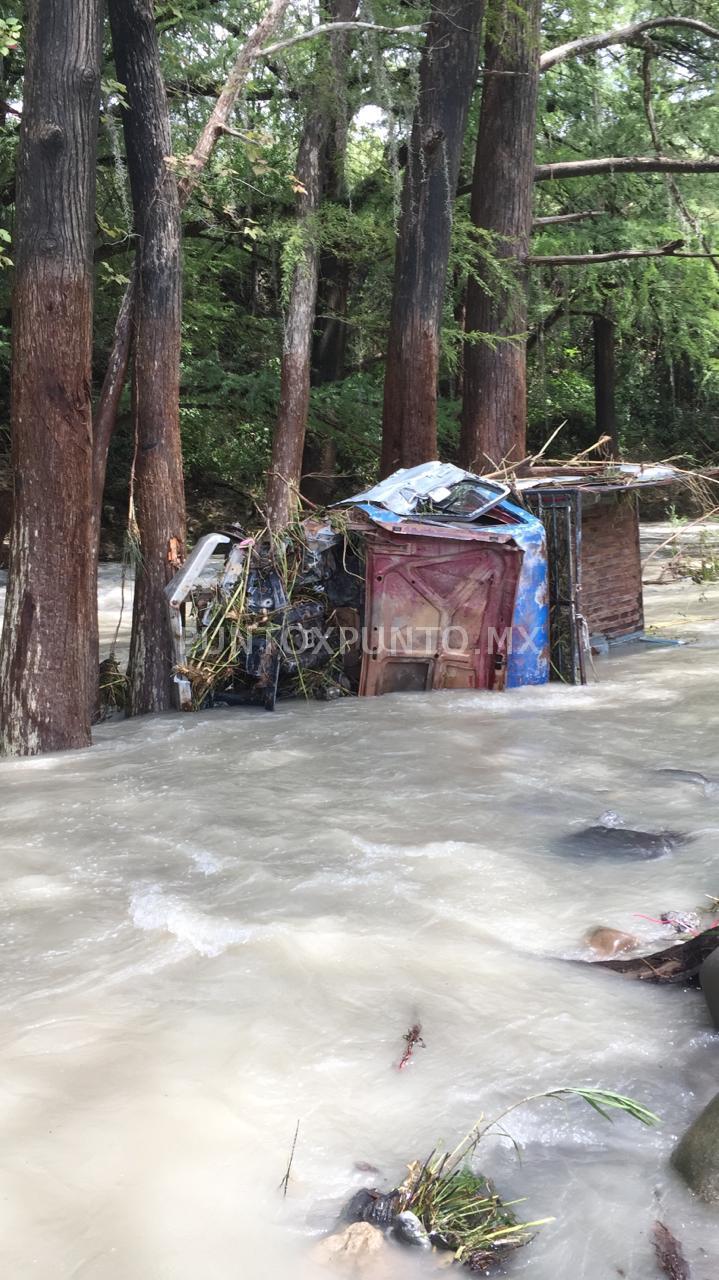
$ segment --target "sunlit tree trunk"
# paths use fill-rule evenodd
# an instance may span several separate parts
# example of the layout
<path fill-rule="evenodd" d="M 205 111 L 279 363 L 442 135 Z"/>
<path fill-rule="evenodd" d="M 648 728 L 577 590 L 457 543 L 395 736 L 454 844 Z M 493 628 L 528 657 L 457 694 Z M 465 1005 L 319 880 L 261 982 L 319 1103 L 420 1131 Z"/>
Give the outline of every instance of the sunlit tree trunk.
<path fill-rule="evenodd" d="M 432 6 L 420 68 L 419 94 L 408 150 L 396 251 L 393 293 L 385 372 L 381 469 L 384 476 L 399 466 L 411 466 L 436 456 L 436 420 L 440 333 L 450 247 L 452 213 L 468 111 L 475 85 L 483 7 L 481 0 L 445 0 Z"/>
<path fill-rule="evenodd" d="M 5 623 L 0 651 L 0 745 L 6 753 L 23 754 L 89 745 L 92 679 L 91 620 L 95 609 L 92 525 L 91 363 L 95 170 L 100 88 L 100 0 L 28 0 L 24 42 L 26 58 L 17 182 L 12 349 L 12 461 L 15 496 Z"/>
<path fill-rule="evenodd" d="M 181 313 L 181 227 L 177 181 L 168 161 L 171 153 L 170 125 L 151 0 L 108 0 L 118 78 L 126 87 L 128 105 L 122 116 L 138 246 L 138 273 L 134 320 L 132 406 L 135 443 L 133 470 L 134 513 L 139 542 L 128 675 L 128 711 L 132 714 L 166 710 L 172 705 L 172 650 L 164 587 L 185 554 L 185 506 L 179 416 Z"/>
<path fill-rule="evenodd" d="M 510 279 L 503 281 L 486 261 L 478 266 L 478 279 L 470 279 L 467 292 L 466 330 L 469 335 L 488 335 L 488 339 L 474 338 L 466 343 L 460 454 L 463 465 L 472 470 L 489 470 L 505 461 L 518 461 L 526 454 L 526 354 L 527 302 L 526 259 L 531 234 L 537 94 L 538 89 L 540 0 L 496 0 L 488 10 L 482 102 L 472 189 L 471 214 L 474 225 L 485 235 L 482 248 L 498 256 L 500 269 Z"/>

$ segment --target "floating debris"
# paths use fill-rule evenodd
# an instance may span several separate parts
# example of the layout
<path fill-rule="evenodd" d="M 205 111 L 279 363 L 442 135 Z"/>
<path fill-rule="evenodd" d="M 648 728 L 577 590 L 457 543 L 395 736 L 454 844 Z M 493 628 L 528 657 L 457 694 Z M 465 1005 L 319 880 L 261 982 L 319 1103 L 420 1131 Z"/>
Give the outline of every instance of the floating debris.
<path fill-rule="evenodd" d="M 400 1060 L 397 1065 L 397 1069 L 401 1071 L 408 1065 L 412 1058 L 416 1047 L 427 1047 L 421 1035 L 422 1028 L 420 1023 L 416 1023 L 408 1029 L 403 1038 L 407 1044 Z"/>
<path fill-rule="evenodd" d="M 424 1162 L 415 1161 L 408 1166 L 404 1183 L 385 1193 L 375 1188 L 362 1188 L 353 1195 L 342 1213 L 343 1221 L 378 1228 L 398 1244 L 424 1250 L 431 1248 L 476 1273 L 497 1267 L 508 1253 L 530 1242 L 536 1229 L 552 1219 L 523 1222 L 514 1214 L 513 1203 L 504 1202 L 488 1178 L 471 1167 L 470 1160 L 485 1133 L 494 1130 L 507 1136 L 502 1123 L 509 1113 L 526 1104 L 545 1098 L 579 1097 L 606 1119 L 612 1109 L 622 1111 L 646 1125 L 658 1123 L 658 1118 L 634 1100 L 604 1089 L 563 1086 L 524 1099 L 510 1107 L 492 1122 L 475 1124 L 451 1153 L 432 1152 Z M 328 1239 L 339 1241 L 337 1234 Z"/>
<path fill-rule="evenodd" d="M 696 935 L 684 935 L 686 940 L 644 956 L 597 960 L 589 963 L 619 972 L 627 977 L 647 982 L 690 985 L 697 986 L 699 981 L 699 972 L 704 962 L 719 946 L 719 926 L 713 926 Z"/>
<path fill-rule="evenodd" d="M 660 1268 L 670 1280 L 690 1280 L 690 1270 L 682 1251 L 681 1245 L 671 1231 L 664 1224 L 657 1220 L 654 1224 L 652 1234 L 655 1252 L 658 1264 Z"/>

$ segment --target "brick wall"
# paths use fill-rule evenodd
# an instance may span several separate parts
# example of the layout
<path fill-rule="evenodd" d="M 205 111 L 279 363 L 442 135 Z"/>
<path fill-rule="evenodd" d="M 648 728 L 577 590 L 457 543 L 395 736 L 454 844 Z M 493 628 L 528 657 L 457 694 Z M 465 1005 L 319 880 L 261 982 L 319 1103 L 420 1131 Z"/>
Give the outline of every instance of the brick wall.
<path fill-rule="evenodd" d="M 634 494 L 608 495 L 590 505 L 586 494 L 583 498 L 582 513 L 582 610 L 588 624 L 590 635 L 603 635 L 614 638 L 640 631 L 643 627 L 643 611 L 637 504 Z"/>

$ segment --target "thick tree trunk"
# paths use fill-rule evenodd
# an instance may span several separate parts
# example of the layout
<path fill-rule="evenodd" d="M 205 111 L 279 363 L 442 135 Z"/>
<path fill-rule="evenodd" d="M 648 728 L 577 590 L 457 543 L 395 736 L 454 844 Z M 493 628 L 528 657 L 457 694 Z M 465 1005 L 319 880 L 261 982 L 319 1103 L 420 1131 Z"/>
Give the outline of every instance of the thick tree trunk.
<path fill-rule="evenodd" d="M 615 458 L 619 456 L 619 451 L 615 396 L 616 390 L 615 327 L 613 319 L 607 314 L 595 313 L 593 317 L 595 417 L 598 437 L 607 436 L 610 442 L 608 447 L 610 455 Z"/>
<path fill-rule="evenodd" d="M 91 663 L 89 638 L 96 601 L 93 595 L 91 369 L 95 166 L 100 92 L 100 0 L 28 0 L 25 35 L 26 63 L 18 168 L 12 344 L 12 458 L 15 496 L 5 625 L 0 650 L 0 748 L 17 755 L 85 746 L 90 742 Z"/>
<path fill-rule="evenodd" d="M 436 411 L 440 332 L 450 246 L 452 214 L 468 110 L 475 85 L 483 7 L 481 0 L 445 0 L 433 3 L 420 68 L 419 96 L 409 143 L 396 252 L 394 282 L 385 374 L 381 471 L 384 476 L 400 466 L 411 466 L 436 456 Z"/>
<path fill-rule="evenodd" d="M 349 262 L 330 251 L 321 253 L 312 361 L 312 385 L 319 385 L 340 380 L 344 375 L 347 341 L 347 327 L 346 322 L 350 275 Z M 350 34 L 345 32 L 329 37 L 332 71 L 332 85 L 327 138 L 323 160 L 322 200 L 335 203 L 346 202 L 346 186 L 345 165 L 350 113 L 347 98 L 348 61 L 350 50 Z M 352 21 L 356 16 L 360 0 L 326 0 L 327 17 L 335 21 Z"/>
<path fill-rule="evenodd" d="M 505 285 L 485 262 L 479 265 L 478 279 L 468 281 L 466 332 L 490 336 L 466 343 L 460 455 L 462 464 L 470 470 L 493 470 L 505 460 L 515 463 L 526 454 L 526 364 L 527 286 L 525 262 L 531 233 L 537 93 L 539 74 L 539 32 L 540 0 L 499 0 L 489 9 L 484 82 L 471 203 L 473 225 L 493 238 L 487 247 L 498 256 L 503 273 L 512 277 Z"/>
<path fill-rule="evenodd" d="M 170 125 L 151 0 L 110 0 L 109 7 L 117 74 L 127 90 L 128 108 L 122 115 L 138 245 L 138 273 L 134 320 L 133 417 L 135 435 L 134 500 L 141 555 L 136 568 L 133 620 L 128 675 L 128 709 L 130 714 L 167 710 L 172 704 L 172 650 L 164 587 L 184 556 L 185 510 L 179 416 L 179 387 L 181 320 L 181 234 L 179 197 L 175 177 L 167 162 L 171 152 Z"/>
<path fill-rule="evenodd" d="M 327 117 L 325 112 L 313 110 L 307 120 L 298 151 L 297 176 L 303 188 L 297 195 L 297 215 L 300 243 L 292 275 L 284 332 L 279 410 L 274 432 L 272 457 L 267 489 L 267 516 L 270 528 L 280 528 L 288 523 L 298 504 L 305 435 L 309 404 L 312 342 L 319 269 L 319 244 L 315 221 L 321 198 L 321 158 L 327 135 Z"/>

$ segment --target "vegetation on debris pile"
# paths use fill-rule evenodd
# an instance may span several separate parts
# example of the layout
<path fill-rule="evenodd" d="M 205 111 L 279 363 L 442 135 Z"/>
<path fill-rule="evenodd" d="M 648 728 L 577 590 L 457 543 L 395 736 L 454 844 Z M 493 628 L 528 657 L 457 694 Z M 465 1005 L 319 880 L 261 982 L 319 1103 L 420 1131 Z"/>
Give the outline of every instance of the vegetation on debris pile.
<path fill-rule="evenodd" d="M 416 1161 L 409 1166 L 407 1176 L 397 1194 L 397 1212 L 411 1211 L 417 1216 L 436 1248 L 453 1251 L 455 1261 L 474 1271 L 482 1271 L 499 1263 L 506 1254 L 528 1243 L 538 1227 L 552 1220 L 520 1221 L 514 1211 L 519 1201 L 504 1202 L 486 1176 L 472 1169 L 471 1160 L 481 1140 L 489 1133 L 510 1137 L 502 1124 L 511 1112 L 532 1102 L 547 1098 L 560 1099 L 580 1098 L 607 1120 L 612 1120 L 611 1112 L 621 1112 L 647 1126 L 659 1123 L 659 1117 L 632 1099 L 606 1089 L 562 1086 L 529 1096 L 509 1107 L 493 1120 L 486 1122 L 481 1118 L 452 1151 L 442 1154 L 434 1150 L 424 1162 Z"/>
<path fill-rule="evenodd" d="M 244 657 L 257 639 L 265 643 L 268 658 L 279 649 L 293 673 L 286 685 L 287 693 L 307 698 L 337 695 L 347 692 L 342 681 L 342 654 L 339 629 L 330 627 L 326 630 L 321 664 L 313 667 L 298 660 L 307 641 L 301 625 L 292 626 L 291 609 L 318 601 L 327 606 L 327 617 L 332 618 L 321 581 L 307 581 L 305 571 L 311 553 L 304 520 L 298 517 L 278 534 L 264 525 L 246 536 L 248 548 L 229 594 L 219 583 L 199 588 L 192 593 L 187 604 L 194 617 L 197 632 L 187 647 L 187 661 L 176 673 L 190 681 L 195 710 L 206 704 L 209 698 L 242 677 Z M 248 599 L 250 580 L 257 571 L 276 580 L 286 601 L 275 607 L 256 610 Z M 316 512 L 317 522 L 325 522 L 344 537 L 342 547 L 346 549 L 347 519 L 345 512 Z"/>

